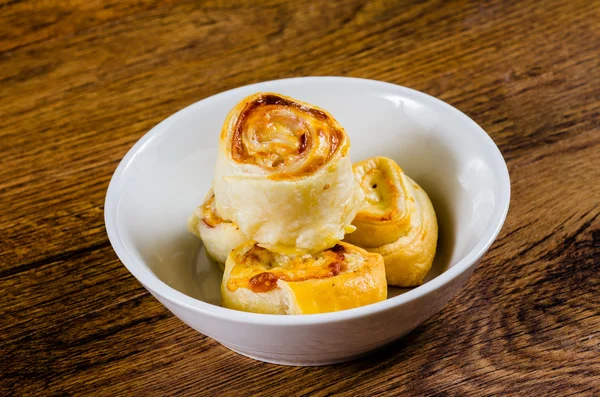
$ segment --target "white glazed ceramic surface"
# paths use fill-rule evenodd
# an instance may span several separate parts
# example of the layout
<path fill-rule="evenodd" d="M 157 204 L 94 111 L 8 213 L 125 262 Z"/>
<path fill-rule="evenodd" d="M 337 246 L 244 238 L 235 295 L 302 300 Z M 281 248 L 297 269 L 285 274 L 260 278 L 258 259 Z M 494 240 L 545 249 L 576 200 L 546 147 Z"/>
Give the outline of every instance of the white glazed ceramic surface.
<path fill-rule="evenodd" d="M 496 145 L 479 126 L 458 110 L 428 95 L 396 85 L 369 80 L 335 77 L 308 77 L 265 82 L 228 91 L 200 101 L 167 118 L 138 141 L 121 162 L 110 183 L 105 204 L 105 222 L 110 240 L 118 256 L 133 275 L 162 303 L 186 324 L 237 352 L 262 361 L 295 365 L 321 365 L 348 360 L 382 346 L 408 333 L 438 311 L 466 281 L 499 232 L 508 211 L 510 186 L 506 165 Z M 351 140 L 351 154 L 353 162 L 380 154 L 392 158 L 429 193 L 438 216 L 439 226 L 438 254 L 425 284 L 417 288 L 406 290 L 390 288 L 387 301 L 342 312 L 300 316 L 263 315 L 233 311 L 219 306 L 221 273 L 218 265 L 207 259 L 200 240 L 187 231 L 186 221 L 211 186 L 220 131 L 228 111 L 242 98 L 260 91 L 270 91 L 293 97 L 326 109 L 344 126 Z"/>

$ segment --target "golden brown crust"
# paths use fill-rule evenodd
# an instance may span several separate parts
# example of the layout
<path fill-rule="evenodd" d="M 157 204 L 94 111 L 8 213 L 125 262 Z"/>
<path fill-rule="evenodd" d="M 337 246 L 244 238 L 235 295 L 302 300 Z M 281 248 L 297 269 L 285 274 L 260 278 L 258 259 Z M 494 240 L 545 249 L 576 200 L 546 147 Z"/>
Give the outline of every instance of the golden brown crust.
<path fill-rule="evenodd" d="M 394 242 L 410 228 L 410 216 L 414 209 L 414 200 L 410 192 L 410 187 L 402 170 L 393 160 L 385 157 L 375 157 L 353 164 L 354 176 L 364 193 L 365 199 L 352 224 L 358 229 L 344 239 L 349 242 L 365 248 L 373 248 Z"/>
<path fill-rule="evenodd" d="M 368 250 L 382 255 L 386 266 L 387 281 L 391 285 L 403 287 L 414 287 L 422 284 L 432 265 L 435 256 L 438 236 L 438 226 L 435 212 L 426 192 L 408 177 L 406 177 L 411 187 L 415 205 L 415 209 L 411 216 L 411 226 L 407 233 L 400 237 L 397 241 Z"/>
<path fill-rule="evenodd" d="M 388 284 L 403 287 L 411 287 L 420 285 L 431 268 L 436 250 L 438 229 L 435 212 L 426 192 L 411 179 L 403 173 L 402 169 L 391 159 L 383 157 L 375 157 L 355 164 L 353 167 L 355 175 L 365 194 L 365 201 L 352 224 L 357 228 L 355 232 L 346 236 L 344 240 L 360 246 L 371 252 L 382 254 L 384 260 Z"/>

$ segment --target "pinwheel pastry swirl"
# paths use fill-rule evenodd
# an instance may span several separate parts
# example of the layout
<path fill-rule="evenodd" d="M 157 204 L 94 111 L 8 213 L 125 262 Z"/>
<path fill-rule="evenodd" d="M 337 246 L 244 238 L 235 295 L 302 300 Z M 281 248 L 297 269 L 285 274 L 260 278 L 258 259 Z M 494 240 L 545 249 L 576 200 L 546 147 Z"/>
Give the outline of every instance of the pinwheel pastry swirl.
<path fill-rule="evenodd" d="M 261 247 L 254 242 L 248 242 L 233 250 L 227 260 L 221 288 L 223 307 L 251 312 L 269 314 L 311 314 L 338 311 L 366 305 L 387 299 L 387 288 L 383 260 L 380 254 L 373 254 L 351 244 L 340 242 L 333 247 L 313 255 L 287 255 L 275 253 Z"/>
<path fill-rule="evenodd" d="M 370 252 L 382 254 L 384 260 L 388 284 L 403 287 L 411 287 L 420 285 L 429 271 L 435 256 L 438 232 L 437 218 L 427 193 L 418 184 L 408 177 L 394 161 L 385 157 L 376 157 L 356 163 L 354 167 L 355 176 L 365 195 L 365 199 L 353 223 L 357 230 L 346 236 L 345 241 L 361 246 Z"/>
<path fill-rule="evenodd" d="M 214 183 L 216 209 L 220 215 L 238 225 L 242 233 L 270 251 L 286 254 L 316 253 L 334 245 L 348 232 L 354 229 L 351 224 L 362 198 L 362 192 L 354 179 L 349 152 L 349 140 L 344 130 L 328 112 L 315 106 L 273 93 L 258 93 L 244 99 L 229 113 L 221 133 Z"/>

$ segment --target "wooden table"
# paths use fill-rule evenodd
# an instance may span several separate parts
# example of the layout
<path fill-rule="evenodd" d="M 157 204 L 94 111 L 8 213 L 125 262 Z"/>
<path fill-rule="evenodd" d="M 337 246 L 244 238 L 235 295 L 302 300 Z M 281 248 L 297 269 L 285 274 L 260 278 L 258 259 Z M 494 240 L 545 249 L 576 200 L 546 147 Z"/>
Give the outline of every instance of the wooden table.
<path fill-rule="evenodd" d="M 332 2 L 268 1 L 259 5 L 236 1 L 206 1 L 200 6 L 190 1 L 10 1 L 0 2 L 0 205 L 1 213 L 0 264 L 0 395 L 226 395 L 277 394 L 418 395 L 599 395 L 600 382 L 600 3 L 596 1 L 520 1 Z M 512 182 L 511 208 L 504 229 L 466 287 L 437 315 L 402 340 L 365 359 L 336 366 L 309 368 L 275 366 L 241 357 L 189 328 L 163 308 L 128 272 L 112 251 L 103 224 L 103 202 L 109 179 L 123 155 L 153 125 L 186 105 L 221 91 L 254 82 L 303 75 L 339 75 L 369 78 L 405 85 L 441 98 L 471 116 L 492 136 L 507 160 Z"/>

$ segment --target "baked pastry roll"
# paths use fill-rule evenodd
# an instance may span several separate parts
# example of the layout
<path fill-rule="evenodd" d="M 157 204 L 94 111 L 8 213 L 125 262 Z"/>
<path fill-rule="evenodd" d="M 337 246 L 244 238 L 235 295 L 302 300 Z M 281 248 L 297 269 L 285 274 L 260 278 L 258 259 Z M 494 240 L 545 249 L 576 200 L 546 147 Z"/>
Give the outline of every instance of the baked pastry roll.
<path fill-rule="evenodd" d="M 208 254 L 223 267 L 230 252 L 236 247 L 249 240 L 240 230 L 238 226 L 231 222 L 224 219 L 217 213 L 215 205 L 215 198 L 212 188 L 208 194 L 203 204 L 199 206 L 188 221 L 188 227 L 189 231 L 201 238 Z"/>
<path fill-rule="evenodd" d="M 357 228 L 355 232 L 346 236 L 345 241 L 361 246 L 370 252 L 381 254 L 384 259 L 388 284 L 403 287 L 411 287 L 420 285 L 431 267 L 436 251 L 438 228 L 435 212 L 427 194 L 418 184 L 408 177 L 394 161 L 385 157 L 376 157 L 354 164 L 355 177 L 363 190 L 365 199 L 353 223 Z"/>
<path fill-rule="evenodd" d="M 394 242 L 409 230 L 411 215 L 415 205 L 412 196 L 412 190 L 408 181 L 401 168 L 391 159 L 384 157 L 376 157 L 356 163 L 353 167 L 355 177 L 364 193 L 364 199 L 357 214 L 353 221 L 356 231 L 346 236 L 346 241 L 364 248 L 374 248 Z"/>
<path fill-rule="evenodd" d="M 221 288 L 223 306 L 232 309 L 265 314 L 311 314 L 338 311 L 362 306 L 384 300 L 387 296 L 384 264 L 381 255 L 373 254 L 351 244 L 340 242 L 333 247 L 313 255 L 289 256 L 272 252 L 251 241 L 233 250 L 227 260 Z"/>
<path fill-rule="evenodd" d="M 239 226 L 242 232 L 263 247 L 275 252 L 287 254 L 315 253 L 332 246 L 342 239 L 345 233 L 355 229 L 351 226 L 363 193 L 354 180 L 349 152 L 349 140 L 344 130 L 330 114 L 324 110 L 300 101 L 274 93 L 259 93 L 243 99 L 229 114 L 224 124 L 220 139 L 214 184 L 217 211 L 226 219 L 230 219 Z"/>

